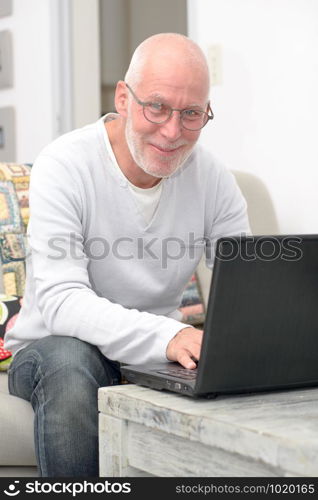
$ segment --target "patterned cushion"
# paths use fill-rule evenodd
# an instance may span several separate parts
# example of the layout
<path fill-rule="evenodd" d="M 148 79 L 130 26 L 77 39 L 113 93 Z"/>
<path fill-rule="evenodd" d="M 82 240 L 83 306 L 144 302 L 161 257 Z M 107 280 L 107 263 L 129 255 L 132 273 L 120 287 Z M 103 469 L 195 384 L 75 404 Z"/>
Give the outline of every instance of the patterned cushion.
<path fill-rule="evenodd" d="M 0 296 L 0 337 L 2 337 L 7 329 L 12 327 L 20 308 L 20 297 L 24 295 L 25 281 L 26 232 L 29 216 L 29 186 L 31 166 L 27 165 L 11 163 L 0 163 L 0 293 L 5 295 Z M 1 362 L 1 370 L 8 369 L 10 358 L 8 357 Z"/>
<path fill-rule="evenodd" d="M 15 321 L 22 304 L 22 298 L 20 297 L 8 295 L 0 294 L 0 338 L 3 338 L 6 331 L 12 327 Z"/>
<path fill-rule="evenodd" d="M 23 296 L 25 284 L 26 229 L 29 217 L 29 193 L 28 195 L 31 165 L 20 165 L 12 163 L 0 163 L 0 258 L 1 262 L 0 291 L 8 295 L 14 295 Z"/>
<path fill-rule="evenodd" d="M 22 304 L 22 298 L 8 295 L 0 294 L 0 371 L 3 371 L 7 370 L 12 360 L 11 353 L 10 351 L 4 349 L 3 338 L 6 331 L 12 328 L 16 320 Z"/>
<path fill-rule="evenodd" d="M 196 273 L 191 277 L 183 293 L 181 305 L 180 310 L 183 316 L 182 321 L 188 324 L 195 326 L 204 324 L 205 314 L 203 299 L 200 289 L 199 284 Z"/>
<path fill-rule="evenodd" d="M 0 372 L 2 371 L 6 371 L 9 367 L 11 363 L 12 359 L 12 355 L 11 352 L 4 349 L 4 342 L 2 338 L 0 338 Z"/>

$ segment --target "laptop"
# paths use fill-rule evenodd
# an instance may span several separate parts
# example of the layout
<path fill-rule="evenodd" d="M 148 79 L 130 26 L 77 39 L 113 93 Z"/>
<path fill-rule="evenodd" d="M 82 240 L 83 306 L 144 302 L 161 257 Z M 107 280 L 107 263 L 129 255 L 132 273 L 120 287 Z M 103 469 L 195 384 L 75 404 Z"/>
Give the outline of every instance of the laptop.
<path fill-rule="evenodd" d="M 217 241 L 214 266 L 205 321 L 200 360 L 195 370 L 187 370 L 177 363 L 169 362 L 153 365 L 124 365 L 121 369 L 126 379 L 130 382 L 155 389 L 170 391 L 193 397 L 214 397 L 220 394 L 229 394 L 297 388 L 318 385 L 318 235 L 286 235 L 282 236 L 253 236 L 222 238 Z"/>

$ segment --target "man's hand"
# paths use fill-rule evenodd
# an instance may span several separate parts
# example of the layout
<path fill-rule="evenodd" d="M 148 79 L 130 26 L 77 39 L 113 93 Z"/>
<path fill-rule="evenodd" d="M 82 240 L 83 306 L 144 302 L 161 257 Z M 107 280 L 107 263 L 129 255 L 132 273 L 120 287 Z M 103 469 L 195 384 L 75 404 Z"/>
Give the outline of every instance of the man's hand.
<path fill-rule="evenodd" d="M 169 342 L 167 347 L 166 354 L 167 358 L 171 361 L 176 361 L 186 368 L 191 369 L 196 368 L 196 364 L 194 360 L 199 360 L 202 341 L 203 331 L 195 328 L 187 327 L 178 332 Z"/>

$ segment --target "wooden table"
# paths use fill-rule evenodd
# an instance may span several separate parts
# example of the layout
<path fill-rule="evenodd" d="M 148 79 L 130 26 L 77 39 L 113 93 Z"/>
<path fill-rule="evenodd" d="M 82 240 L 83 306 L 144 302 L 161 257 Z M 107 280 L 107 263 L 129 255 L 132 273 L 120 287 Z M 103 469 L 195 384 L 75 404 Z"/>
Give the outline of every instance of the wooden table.
<path fill-rule="evenodd" d="M 152 390 L 128 384 L 99 389 L 100 475 L 110 477 L 150 475 L 180 477 L 192 476 L 199 477 L 251 477 L 318 476 L 318 388 L 232 396 L 221 396 L 213 400 L 196 400 L 186 397 Z"/>

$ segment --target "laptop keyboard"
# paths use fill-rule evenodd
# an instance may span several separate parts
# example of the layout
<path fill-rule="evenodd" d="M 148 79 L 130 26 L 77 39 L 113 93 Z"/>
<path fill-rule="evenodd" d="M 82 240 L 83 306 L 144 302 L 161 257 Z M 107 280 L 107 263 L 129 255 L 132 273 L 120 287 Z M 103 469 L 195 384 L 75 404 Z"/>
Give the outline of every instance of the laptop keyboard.
<path fill-rule="evenodd" d="M 197 374 L 197 369 L 192 370 L 181 367 L 182 366 L 178 367 L 172 366 L 174 367 L 168 367 L 165 369 L 161 370 L 157 370 L 156 372 L 164 375 L 168 375 L 173 377 L 186 379 L 188 380 L 192 380 L 196 378 Z"/>

